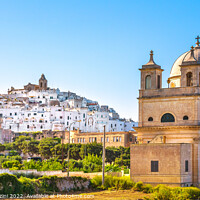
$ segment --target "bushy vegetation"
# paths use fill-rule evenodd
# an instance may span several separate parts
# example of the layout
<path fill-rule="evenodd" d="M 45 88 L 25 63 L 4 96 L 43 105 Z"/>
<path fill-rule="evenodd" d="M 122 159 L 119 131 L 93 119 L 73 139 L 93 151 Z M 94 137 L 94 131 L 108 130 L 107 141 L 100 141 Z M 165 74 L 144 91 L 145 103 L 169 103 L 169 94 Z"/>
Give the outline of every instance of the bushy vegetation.
<path fill-rule="evenodd" d="M 31 169 L 36 169 L 38 171 L 48 171 L 61 170 L 63 169 L 63 165 L 55 159 L 51 159 L 47 160 L 43 160 L 42 162 L 38 161 L 32 161 L 34 160 L 28 161 L 24 161 L 23 165 L 25 166 L 22 168 L 26 170 Z"/>
<path fill-rule="evenodd" d="M 141 182 L 134 183 L 127 177 L 119 177 L 105 176 L 105 182 L 103 187 L 102 184 L 102 176 L 96 176 L 91 180 L 91 184 L 93 188 L 106 189 L 125 190 L 130 189 L 134 191 L 137 191 L 145 193 L 152 193 L 152 196 L 149 198 L 146 197 L 145 199 L 154 200 L 195 200 L 199 198 L 200 198 L 200 189 L 195 187 L 170 187 L 163 185 L 159 185 L 155 187 L 149 184 L 144 184 Z"/>
<path fill-rule="evenodd" d="M 106 189 L 117 189 L 115 190 L 124 189 L 131 189 L 135 184 L 135 183 L 131 181 L 129 177 L 119 177 L 109 176 L 105 176 L 105 179 L 104 186 L 102 186 L 102 176 L 97 176 L 92 179 L 91 178 L 91 183 L 93 188 Z"/>
<path fill-rule="evenodd" d="M 149 184 L 144 184 L 141 182 L 135 183 L 131 181 L 129 177 L 119 177 L 105 176 L 105 182 L 103 187 L 102 184 L 102 176 L 97 176 L 92 179 L 90 184 L 91 188 L 95 189 L 122 190 L 130 190 L 137 191 L 145 193 L 149 193 L 153 194 L 149 197 L 144 199 L 155 200 L 197 200 L 200 196 L 200 189 L 193 187 L 182 188 L 180 187 L 170 187 L 163 185 L 159 185 L 155 187 Z M 52 193 L 56 193 L 61 192 L 58 186 L 60 181 L 62 184 L 65 179 L 64 177 L 50 176 L 46 176 L 35 179 L 33 177 L 32 179 L 22 176 L 21 175 L 19 179 L 17 176 L 5 173 L 0 175 L 0 194 L 27 194 L 46 193 L 44 194 Z M 82 181 L 83 184 L 88 179 L 79 177 L 70 177 L 70 181 L 74 182 L 75 187 L 77 187 L 77 181 Z M 84 188 L 79 188 L 77 189 L 81 190 Z"/>
<path fill-rule="evenodd" d="M 96 155 L 96 156 L 92 154 L 93 155 L 89 154 L 87 155 L 89 156 L 84 156 L 86 157 L 82 160 L 78 160 L 78 161 L 71 159 L 69 163 L 69 170 L 72 171 L 84 171 L 86 173 L 94 172 L 98 172 L 102 171 L 102 157 Z M 68 168 L 68 162 L 64 162 L 65 169 L 66 168 Z"/>
<path fill-rule="evenodd" d="M 53 176 L 44 176 L 37 179 L 32 179 L 25 177 L 21 176 L 20 178 L 17 178 L 17 176 L 5 173 L 4 174 L 0 174 L 0 194 L 8 194 L 6 195 L 13 194 L 29 194 L 29 195 L 41 193 L 49 194 L 58 192 L 62 192 L 57 186 L 67 179 L 67 181 L 69 180 L 73 183 L 74 183 L 75 188 L 70 188 L 73 189 L 77 189 L 77 187 L 76 183 L 79 182 L 79 186 L 80 185 L 86 181 L 88 180 L 86 178 L 78 177 L 69 177 L 69 178 Z"/>
<path fill-rule="evenodd" d="M 61 159 L 62 157 L 62 148 L 61 139 L 59 138 L 44 138 L 39 141 L 34 139 L 34 133 L 33 134 L 32 132 L 32 137 L 27 134 L 16 137 L 15 139 L 16 140 L 11 143 L 4 144 L 4 145 L 0 144 L 0 152 L 6 150 L 10 150 L 10 152 L 11 156 L 18 155 L 22 153 L 27 154 L 30 156 L 36 155 L 40 156 L 44 159 L 48 159 L 53 157 Z M 102 156 L 102 144 L 94 142 L 95 143 L 83 144 L 69 144 L 71 145 L 65 144 L 63 146 L 64 158 L 68 158 L 68 148 L 70 151 L 70 159 L 79 160 L 83 159 L 90 154 L 90 155 L 94 154 L 92 155 Z M 130 167 L 130 148 L 118 147 L 119 148 L 113 147 L 107 147 L 106 150 L 106 162 L 110 163 L 110 164 L 114 163 L 120 166 L 126 166 Z M 42 134 L 40 133 L 35 133 L 36 134 Z"/>

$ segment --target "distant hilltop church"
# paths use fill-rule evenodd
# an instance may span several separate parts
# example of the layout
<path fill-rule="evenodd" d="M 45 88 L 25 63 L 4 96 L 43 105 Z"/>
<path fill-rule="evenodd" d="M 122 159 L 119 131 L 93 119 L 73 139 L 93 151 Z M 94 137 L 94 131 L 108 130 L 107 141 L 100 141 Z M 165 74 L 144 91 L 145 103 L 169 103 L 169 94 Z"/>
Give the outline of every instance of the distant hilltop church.
<path fill-rule="evenodd" d="M 162 75 L 163 69 L 153 61 L 153 51 L 150 52 L 150 59 L 148 63 L 142 66 L 140 70 L 141 74 L 141 87 L 139 91 L 139 124 L 136 128 L 138 144 L 131 144 L 131 177 L 135 182 L 139 181 L 156 185 L 157 184 L 165 184 L 177 186 L 190 186 L 192 185 L 199 186 L 200 182 L 200 47 L 199 36 L 195 39 L 197 40 L 195 48 L 192 46 L 190 50 L 180 56 L 175 62 L 172 67 L 169 79 L 167 80 L 168 84 L 168 88 L 162 88 Z"/>
<path fill-rule="evenodd" d="M 42 90 L 44 91 L 47 90 L 51 89 L 47 87 L 47 79 L 46 79 L 44 74 L 42 74 L 39 80 L 39 84 L 38 85 L 36 84 L 29 83 L 23 87 L 25 88 L 23 89 L 16 89 L 13 87 L 12 86 L 10 90 L 8 90 L 8 93 L 10 93 L 14 91 L 25 90 L 29 91 L 36 90 Z"/>

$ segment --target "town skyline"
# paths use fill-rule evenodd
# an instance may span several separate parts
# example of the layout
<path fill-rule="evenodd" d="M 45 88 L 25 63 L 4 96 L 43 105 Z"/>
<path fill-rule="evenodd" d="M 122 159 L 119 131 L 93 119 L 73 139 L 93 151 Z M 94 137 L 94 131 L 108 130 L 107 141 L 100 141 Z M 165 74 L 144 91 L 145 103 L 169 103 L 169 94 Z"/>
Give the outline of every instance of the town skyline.
<path fill-rule="evenodd" d="M 189 2 L 182 3 L 175 1 L 162 2 L 156 1 L 151 2 L 147 1 L 138 2 L 128 1 L 125 3 L 113 1 L 108 2 L 104 1 L 99 2 L 85 1 L 87 2 L 77 1 L 60 1 L 56 3 L 52 1 L 31 1 L 27 2 L 21 1 L 2 1 L 0 5 L 0 23 L 1 27 L 0 62 L 2 74 L 0 88 L 1 93 L 6 93 L 9 86 L 14 86 L 17 88 L 28 82 L 33 82 L 43 73 L 47 76 L 50 81 L 50 87 L 57 87 L 63 90 L 70 90 L 82 96 L 86 96 L 91 99 L 97 99 L 101 105 L 107 104 L 116 108 L 122 117 L 131 118 L 138 122 L 138 105 L 137 101 L 140 78 L 138 68 L 149 61 L 149 52 L 153 49 L 155 62 L 163 67 L 164 71 L 163 76 L 163 86 L 167 87 L 167 79 L 174 61 L 179 57 L 182 52 L 187 51 L 190 46 L 195 44 L 195 37 L 200 34 L 197 26 L 198 22 L 198 7 L 196 6 L 197 0 L 192 4 Z"/>

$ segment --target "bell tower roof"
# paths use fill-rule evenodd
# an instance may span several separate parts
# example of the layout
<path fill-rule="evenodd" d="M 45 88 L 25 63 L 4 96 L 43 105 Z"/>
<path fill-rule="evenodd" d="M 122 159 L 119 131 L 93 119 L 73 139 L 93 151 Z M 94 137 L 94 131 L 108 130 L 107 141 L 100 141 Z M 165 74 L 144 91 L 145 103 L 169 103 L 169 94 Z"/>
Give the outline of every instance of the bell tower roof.
<path fill-rule="evenodd" d="M 42 74 L 40 79 L 45 80 L 46 80 L 45 76 L 46 75 Z"/>
<path fill-rule="evenodd" d="M 152 49 L 150 52 L 150 58 L 148 63 L 144 65 L 142 65 L 142 69 L 152 68 L 157 69 L 155 68 L 160 69 L 161 69 L 161 66 L 157 65 L 154 61 L 153 56 L 154 55 Z"/>

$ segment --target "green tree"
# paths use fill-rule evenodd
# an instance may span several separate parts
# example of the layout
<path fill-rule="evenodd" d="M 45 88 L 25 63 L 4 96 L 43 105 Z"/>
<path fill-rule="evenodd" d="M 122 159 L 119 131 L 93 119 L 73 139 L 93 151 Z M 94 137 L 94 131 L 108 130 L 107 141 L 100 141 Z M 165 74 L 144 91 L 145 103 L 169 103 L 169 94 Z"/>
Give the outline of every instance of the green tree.
<path fill-rule="evenodd" d="M 79 155 L 81 159 L 82 157 L 82 159 L 86 156 L 88 156 L 88 154 L 92 154 L 100 156 L 102 156 L 102 148 L 103 150 L 102 145 L 101 143 L 92 142 L 94 143 L 85 144 L 81 145 Z"/>
<path fill-rule="evenodd" d="M 53 151 L 52 149 L 60 142 L 56 139 L 52 138 L 43 138 L 40 142 L 38 146 L 39 150 L 39 153 L 42 157 L 47 159 L 53 156 Z"/>
<path fill-rule="evenodd" d="M 14 142 L 11 143 L 11 146 L 12 150 L 16 150 L 19 154 L 22 153 L 24 145 L 25 142 L 26 144 L 26 142 L 31 140 L 31 137 L 29 136 L 18 136 L 20 137 L 16 137 Z"/>
<path fill-rule="evenodd" d="M 23 153 L 28 153 L 29 156 L 33 156 L 34 154 L 38 155 L 39 154 L 39 150 L 38 146 L 40 142 L 36 140 L 31 139 L 30 141 L 24 141 L 22 144 L 22 149 Z"/>

